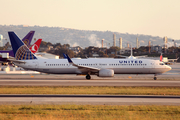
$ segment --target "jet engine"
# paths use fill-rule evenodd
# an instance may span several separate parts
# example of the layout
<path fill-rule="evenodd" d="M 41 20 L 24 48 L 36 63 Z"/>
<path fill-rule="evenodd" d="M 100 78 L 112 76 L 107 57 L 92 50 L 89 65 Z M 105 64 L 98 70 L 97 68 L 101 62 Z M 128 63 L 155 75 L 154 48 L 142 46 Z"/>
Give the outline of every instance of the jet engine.
<path fill-rule="evenodd" d="M 108 69 L 102 69 L 99 71 L 99 75 L 97 76 L 102 77 L 113 77 L 114 75 L 114 70 Z"/>

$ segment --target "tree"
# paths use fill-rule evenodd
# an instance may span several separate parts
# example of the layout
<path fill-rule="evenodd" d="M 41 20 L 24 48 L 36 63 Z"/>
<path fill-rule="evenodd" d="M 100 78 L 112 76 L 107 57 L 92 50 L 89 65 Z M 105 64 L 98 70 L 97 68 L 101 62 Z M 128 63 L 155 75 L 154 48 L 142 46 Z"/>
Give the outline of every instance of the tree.
<path fill-rule="evenodd" d="M 99 51 L 98 53 L 100 57 L 103 57 L 104 53 L 103 51 Z"/>
<path fill-rule="evenodd" d="M 57 43 L 52 46 L 55 48 L 60 47 L 58 48 L 62 47 L 61 43 Z"/>
<path fill-rule="evenodd" d="M 68 56 L 72 58 L 74 57 L 74 52 L 71 50 L 64 48 L 60 48 L 53 51 L 50 51 L 50 53 L 58 55 L 63 58 L 63 52 L 64 54 L 68 54 Z"/>
<path fill-rule="evenodd" d="M 119 47 L 115 46 L 110 47 L 107 51 L 108 54 L 111 54 L 113 51 L 116 55 L 117 51 L 119 51 Z"/>
<path fill-rule="evenodd" d="M 140 46 L 142 47 L 138 48 L 138 52 L 148 52 L 149 48 L 148 46 Z"/>
<path fill-rule="evenodd" d="M 46 46 L 46 47 L 48 46 L 52 46 L 54 45 L 50 42 L 48 42 Z"/>
<path fill-rule="evenodd" d="M 63 44 L 63 46 L 61 47 L 68 48 L 71 46 L 69 44 Z"/>
<path fill-rule="evenodd" d="M 75 57 L 86 58 L 86 57 L 83 51 L 79 52 L 76 56 L 75 54 Z"/>
<path fill-rule="evenodd" d="M 110 54 L 109 56 L 110 58 L 114 58 L 116 56 L 114 54 Z"/>
<path fill-rule="evenodd" d="M 43 41 L 41 41 L 40 47 L 47 47 L 47 42 Z"/>

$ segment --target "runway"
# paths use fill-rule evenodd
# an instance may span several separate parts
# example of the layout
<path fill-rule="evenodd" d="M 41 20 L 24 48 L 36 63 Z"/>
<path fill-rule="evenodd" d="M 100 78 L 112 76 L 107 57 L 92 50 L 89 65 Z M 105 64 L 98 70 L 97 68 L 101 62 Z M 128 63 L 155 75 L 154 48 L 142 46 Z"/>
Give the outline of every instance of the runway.
<path fill-rule="evenodd" d="M 0 95 L 0 104 L 67 104 L 90 105 L 180 105 L 180 96 L 152 96 L 134 95 Z"/>
<path fill-rule="evenodd" d="M 94 77 L 90 80 L 86 80 L 85 77 L 86 76 L 67 75 L 48 75 L 44 74 L 42 75 L 0 75 L 0 86 L 159 86 L 176 87 L 180 87 L 180 75 L 160 75 L 162 76 L 157 79 L 159 80 L 154 80 L 152 79 L 153 75 L 116 75 L 115 77 L 109 78 L 100 78 L 96 76 L 91 76 Z"/>
<path fill-rule="evenodd" d="M 89 80 L 91 81 L 87 80 L 48 80 L 44 79 L 40 80 L 33 79 L 35 80 L 28 80 L 24 79 L 20 80 L 7 80 L 3 79 L 5 80 L 0 80 L 0 86 L 145 86 L 152 86 L 156 87 L 160 86 L 173 87 L 180 87 L 180 81 L 163 81 L 145 80 Z"/>
<path fill-rule="evenodd" d="M 86 80 L 85 75 L 75 75 L 69 74 L 71 75 L 65 74 L 34 74 L 0 74 L 0 80 L 3 79 L 17 79 L 19 80 L 24 79 L 31 80 L 35 79 L 42 80 L 40 79 L 53 80 Z M 133 80 L 153 80 L 154 76 L 154 74 L 117 74 L 119 75 L 114 75 L 114 77 L 99 77 L 95 75 L 92 75 L 91 77 L 92 79 L 90 80 Z M 157 80 L 180 80 L 180 71 L 179 71 L 175 73 L 173 73 L 169 72 L 169 73 L 158 75 L 157 76 Z"/>
<path fill-rule="evenodd" d="M 85 76 L 69 75 L 61 75 L 41 74 L 25 74 L 27 75 L 21 74 L 0 74 L 0 86 L 159 86 L 176 87 L 180 87 L 180 64 L 178 63 L 171 65 L 172 69 L 172 70 L 165 73 L 166 74 L 158 75 L 157 77 L 157 81 L 153 80 L 154 75 L 144 74 L 140 75 L 132 74 L 122 74 L 116 75 L 113 77 L 104 77 L 106 78 L 96 76 L 94 75 L 90 76 L 93 78 L 91 80 L 87 80 L 86 81 Z"/>
<path fill-rule="evenodd" d="M 104 77 L 98 77 L 94 75 L 90 76 L 93 78 L 91 80 L 87 80 L 86 81 L 85 76 L 69 75 L 61 75 L 41 74 L 25 74 L 27 75 L 21 74 L 0 74 L 0 86 L 170 86 L 179 87 L 180 85 L 180 64 L 176 63 L 171 66 L 172 70 L 165 73 L 166 74 L 158 75 L 156 81 L 153 80 L 154 75 L 144 74 L 140 75 L 132 74 L 122 74 L 116 75 L 113 77 L 108 77 L 102 78 Z"/>

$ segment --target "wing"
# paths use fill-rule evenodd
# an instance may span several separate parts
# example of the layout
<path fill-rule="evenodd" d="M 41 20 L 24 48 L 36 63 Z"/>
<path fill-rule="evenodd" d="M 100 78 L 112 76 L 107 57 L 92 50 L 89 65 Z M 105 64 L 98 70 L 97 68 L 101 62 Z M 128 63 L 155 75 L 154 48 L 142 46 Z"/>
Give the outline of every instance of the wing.
<path fill-rule="evenodd" d="M 74 63 L 73 62 L 66 53 L 66 56 L 68 60 L 69 64 L 73 65 L 74 66 L 79 68 L 77 69 L 83 69 L 88 70 L 92 72 L 99 72 L 100 69 L 95 67 L 85 66 L 78 65 Z"/>

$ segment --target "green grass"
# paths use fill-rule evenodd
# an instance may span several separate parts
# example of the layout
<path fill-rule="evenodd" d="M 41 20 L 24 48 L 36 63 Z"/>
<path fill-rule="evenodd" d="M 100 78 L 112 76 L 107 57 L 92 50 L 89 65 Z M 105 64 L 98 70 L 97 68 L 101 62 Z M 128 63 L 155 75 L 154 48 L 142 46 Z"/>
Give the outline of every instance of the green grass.
<path fill-rule="evenodd" d="M 0 89 L 0 94 L 98 94 L 117 95 L 180 95 L 180 87 L 99 87 L 89 86 L 91 87 L 86 86 L 78 87 L 74 86 L 62 87 L 64 86 L 58 87 L 46 87 L 36 86 L 38 87 L 32 86 L 18 86 L 14 87 L 10 86 L 1 86 Z"/>
<path fill-rule="evenodd" d="M 0 105 L 0 120 L 8 119 L 11 120 L 41 120 L 41 119 L 45 120 L 49 120 L 68 119 L 66 120 L 73 119 L 81 119 L 88 120 L 100 119 L 111 120 L 109 119 L 118 120 L 118 119 L 125 120 L 152 120 L 150 119 L 157 120 L 176 120 L 180 119 L 180 106 L 156 106 L 152 105 L 126 106 L 112 105 L 114 106 L 108 105 Z"/>

